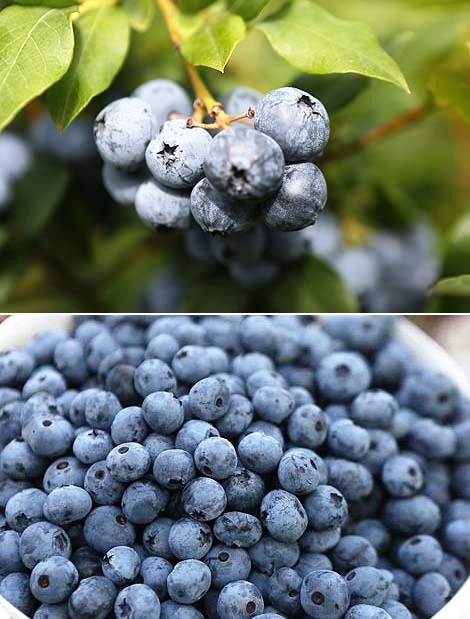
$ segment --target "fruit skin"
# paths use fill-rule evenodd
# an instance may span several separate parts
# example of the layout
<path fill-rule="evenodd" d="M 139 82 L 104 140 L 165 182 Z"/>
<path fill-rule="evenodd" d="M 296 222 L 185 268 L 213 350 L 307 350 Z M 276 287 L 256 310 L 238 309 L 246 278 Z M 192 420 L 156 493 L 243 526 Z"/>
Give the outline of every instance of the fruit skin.
<path fill-rule="evenodd" d="M 100 112 L 96 118 L 94 126 L 94 138 L 99 153 L 104 161 L 124 170 L 135 170 L 144 162 L 146 149 L 154 134 L 156 128 L 155 119 L 147 103 L 133 96 L 113 101 Z"/>
<path fill-rule="evenodd" d="M 186 192 L 163 186 L 153 179 L 151 179 L 141 184 L 137 191 L 135 198 L 135 208 L 138 215 L 145 225 L 156 230 L 175 229 L 184 229 L 189 227 L 190 204 L 190 197 Z"/>
<path fill-rule="evenodd" d="M 420 577 L 414 584 L 412 592 L 413 601 L 418 610 L 426 617 L 432 617 L 446 604 L 450 597 L 451 593 L 451 589 L 448 582 L 442 574 L 435 572 L 430 572 Z"/>
<path fill-rule="evenodd" d="M 230 115 L 238 115 L 245 112 L 250 108 L 256 112 L 257 106 L 262 96 L 261 93 L 254 89 L 245 87 L 238 87 L 222 95 L 221 100 L 223 104 L 225 112 Z M 241 125 L 240 122 L 236 127 Z"/>
<path fill-rule="evenodd" d="M 70 539 L 65 530 L 58 526 L 44 521 L 30 525 L 21 535 L 19 548 L 22 561 L 27 568 L 32 569 L 40 562 L 52 556 L 62 556 L 67 559 L 71 557 L 72 548 Z"/>
<path fill-rule="evenodd" d="M 307 162 L 289 165 L 285 167 L 282 183 L 279 190 L 271 200 L 264 208 L 263 215 L 265 224 L 273 230 L 286 231 L 297 231 L 314 224 L 320 211 L 325 207 L 327 199 L 327 187 L 325 179 L 321 171 L 315 164 Z"/>
<path fill-rule="evenodd" d="M 140 569 L 140 573 L 143 579 L 143 583 L 153 589 L 157 594 L 161 602 L 162 601 L 168 598 L 167 578 L 173 567 L 169 561 L 161 557 L 155 557 L 151 556 L 143 559 Z"/>
<path fill-rule="evenodd" d="M 192 103 L 187 93 L 180 85 L 173 81 L 165 79 L 155 79 L 142 84 L 134 91 L 133 96 L 138 97 L 146 102 L 149 106 L 155 118 L 157 131 L 164 122 L 168 120 L 171 114 L 180 114 L 187 117 L 191 116 L 193 109 Z"/>
<path fill-rule="evenodd" d="M 350 608 L 345 615 L 345 619 L 392 619 L 391 615 L 384 609 L 380 607 L 366 604 L 360 604 Z"/>
<path fill-rule="evenodd" d="M 297 540 L 302 536 L 306 529 L 308 524 L 307 514 L 304 508 L 296 496 L 284 490 L 274 490 L 265 495 L 261 503 L 260 514 L 261 521 L 272 537 L 280 541 L 289 542 L 293 542 Z"/>
<path fill-rule="evenodd" d="M 187 128 L 184 120 L 173 120 L 165 122 L 157 136 L 149 144 L 146 151 L 146 161 L 148 169 L 156 180 L 166 186 L 177 189 L 185 189 L 192 188 L 204 175 L 203 165 L 213 137 L 207 131 L 199 127 Z"/>
<path fill-rule="evenodd" d="M 92 510 L 85 521 L 83 530 L 86 543 L 97 551 L 104 554 L 116 545 L 130 546 L 134 543 L 136 535 L 134 527 L 123 515 L 117 507 L 107 505 L 97 507 Z"/>
<path fill-rule="evenodd" d="M 0 595 L 3 597 L 19 610 L 29 616 L 34 608 L 34 599 L 30 592 L 29 581 L 29 576 L 23 573 L 15 572 L 6 576 L 0 580 Z"/>
<path fill-rule="evenodd" d="M 180 603 L 189 604 L 195 603 L 203 597 L 208 590 L 211 584 L 211 572 L 208 566 L 201 561 L 194 559 L 187 559 L 177 563 L 168 577 L 167 582 L 169 595 L 175 601 Z"/>
<path fill-rule="evenodd" d="M 227 584 L 220 592 L 217 602 L 217 611 L 221 619 L 248 619 L 264 611 L 264 600 L 258 588 L 250 582 L 245 580 L 239 580 Z"/>
<path fill-rule="evenodd" d="M 67 599 L 78 584 L 79 578 L 76 568 L 72 562 L 61 556 L 53 556 L 38 563 L 32 571 L 30 578 L 30 587 L 33 594 L 40 602 L 50 604 L 61 603 Z"/>
<path fill-rule="evenodd" d="M 208 552 L 212 546 L 213 538 L 210 526 L 204 523 L 186 517 L 178 520 L 171 526 L 169 533 L 168 542 L 171 552 L 179 559 L 202 559 Z"/>
<path fill-rule="evenodd" d="M 218 134 L 212 141 L 204 163 L 204 168 L 207 178 L 218 191 L 230 199 L 246 201 L 259 201 L 274 193 L 280 186 L 284 169 L 284 157 L 278 144 L 267 136 L 244 127 L 234 127 Z"/>
<path fill-rule="evenodd" d="M 86 578 L 81 581 L 77 589 L 73 592 L 68 601 L 68 611 L 71 619 L 104 619 L 109 615 L 112 610 L 117 591 L 116 586 L 107 578 L 99 575 Z"/>
<path fill-rule="evenodd" d="M 329 119 L 326 109 L 320 101 L 308 93 L 299 89 L 291 87 L 284 87 L 269 92 L 263 96 L 257 105 L 254 122 L 256 129 L 272 137 L 281 146 L 287 162 L 306 161 L 321 155 L 329 139 Z"/>
<path fill-rule="evenodd" d="M 105 163 L 102 169 L 102 178 L 104 186 L 115 202 L 125 207 L 130 207 L 134 205 L 135 200 L 139 187 L 145 182 L 149 180 L 149 175 L 147 171 L 143 170 L 138 170 L 134 172 L 128 172 L 120 169 L 109 163 Z"/>
<path fill-rule="evenodd" d="M 225 196 L 218 192 L 208 179 L 204 178 L 196 184 L 191 193 L 191 211 L 192 215 L 203 231 L 224 236 L 230 234 L 243 232 L 251 228 L 254 224 L 255 218 L 257 214 L 257 210 L 255 206 L 251 204 L 243 205 L 237 203 L 233 203 Z"/>
<path fill-rule="evenodd" d="M 92 506 L 92 500 L 87 491 L 80 487 L 76 486 L 64 486 L 53 490 L 46 498 L 43 509 L 45 517 L 50 521 L 59 525 L 64 526 L 80 520 L 86 517 L 91 510 Z"/>
<path fill-rule="evenodd" d="M 349 602 L 349 594 L 347 585 L 343 578 L 338 574 L 330 570 L 317 570 L 309 573 L 303 580 L 300 592 L 300 599 L 303 610 L 310 616 L 316 617 L 316 619 L 340 619 L 348 608 Z"/>
<path fill-rule="evenodd" d="M 116 546 L 107 551 L 103 558 L 101 563 L 104 576 L 108 578 L 120 587 L 127 585 L 133 582 L 140 570 L 140 559 L 137 553 L 134 549 L 127 546 Z"/>

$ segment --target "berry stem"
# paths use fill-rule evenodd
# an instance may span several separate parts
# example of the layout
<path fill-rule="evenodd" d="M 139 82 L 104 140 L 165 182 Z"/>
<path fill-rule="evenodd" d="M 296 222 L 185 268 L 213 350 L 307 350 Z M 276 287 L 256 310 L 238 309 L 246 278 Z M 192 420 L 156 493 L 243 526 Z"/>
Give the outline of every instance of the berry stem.
<path fill-rule="evenodd" d="M 215 99 L 204 82 L 198 70 L 184 58 L 181 52 L 181 38 L 176 23 L 176 18 L 178 10 L 174 0 L 156 0 L 156 3 L 164 20 L 171 39 L 175 48 L 179 53 L 184 67 L 192 85 L 198 104 L 195 108 L 195 113 L 193 116 L 194 126 L 201 126 L 202 117 L 201 108 L 205 109 L 208 115 L 214 119 L 214 127 L 219 128 L 228 128 L 230 125 L 230 116 L 224 111 L 221 103 Z"/>
<path fill-rule="evenodd" d="M 389 136 L 398 132 L 421 121 L 431 112 L 435 109 L 432 103 L 428 101 L 420 105 L 404 112 L 398 115 L 387 122 L 372 129 L 350 143 L 329 152 L 323 161 L 330 161 L 340 159 L 354 154 L 384 139 Z"/>

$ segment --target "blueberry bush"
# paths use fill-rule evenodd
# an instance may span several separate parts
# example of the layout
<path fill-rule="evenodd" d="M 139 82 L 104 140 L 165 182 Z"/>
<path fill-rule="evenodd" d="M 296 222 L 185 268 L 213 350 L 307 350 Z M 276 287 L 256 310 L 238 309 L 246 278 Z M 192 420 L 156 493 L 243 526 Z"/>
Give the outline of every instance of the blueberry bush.
<path fill-rule="evenodd" d="M 81 0 L 0 0 L 0 300 L 8 311 L 337 311 L 470 311 L 470 233 L 468 156 L 470 140 L 470 19 L 466 0 L 347 0 Z"/>

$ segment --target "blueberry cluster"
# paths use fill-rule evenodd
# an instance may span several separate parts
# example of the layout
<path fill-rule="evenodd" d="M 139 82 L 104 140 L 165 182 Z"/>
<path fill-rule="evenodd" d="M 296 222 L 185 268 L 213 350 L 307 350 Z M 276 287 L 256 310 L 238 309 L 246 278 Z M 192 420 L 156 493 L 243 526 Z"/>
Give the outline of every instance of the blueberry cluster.
<path fill-rule="evenodd" d="M 301 316 L 258 316 L 159 316 L 82 318 L 71 335 L 58 328 L 39 334 L 21 349 L 0 355 L 0 595 L 34 619 L 251 619 L 311 618 L 316 619 L 428 619 L 444 606 L 467 578 L 470 556 L 470 403 L 446 376 L 418 364 L 404 344 L 394 339 L 394 319 L 389 317 L 335 316 L 319 324 Z"/>
<path fill-rule="evenodd" d="M 7 207 L 12 198 L 14 183 L 24 176 L 31 166 L 32 160 L 32 152 L 28 143 L 21 137 L 11 132 L 7 131 L 0 134 L 0 212 Z"/>
<path fill-rule="evenodd" d="M 380 230 L 372 234 L 366 243 L 352 246 L 345 243 L 339 224 L 333 215 L 324 213 L 315 226 L 292 232 L 270 230 L 262 226 L 257 226 L 248 231 L 225 238 L 210 235 L 193 225 L 185 234 L 185 248 L 188 255 L 204 265 L 219 264 L 225 267 L 232 279 L 245 288 L 256 288 L 274 281 L 282 271 L 283 266 L 301 260 L 310 255 L 314 255 L 324 260 L 338 273 L 357 296 L 364 311 L 373 312 L 393 312 L 413 311 L 422 309 L 429 289 L 439 277 L 440 263 L 436 250 L 436 240 L 431 226 L 424 220 L 400 231 Z M 168 281 L 166 277 L 162 284 L 161 294 L 165 294 Z M 408 267 L 411 263 L 415 266 L 411 271 Z M 156 292 L 151 297 L 156 299 Z"/>
<path fill-rule="evenodd" d="M 235 116 L 245 112 L 254 118 L 254 124 L 241 118 L 228 129 L 218 131 L 214 138 L 205 128 L 187 125 L 187 119 L 192 113 L 191 101 L 185 91 L 176 83 L 166 80 L 154 80 L 140 86 L 131 97 L 116 100 L 104 108 L 96 118 L 94 131 L 97 148 L 104 162 L 103 179 L 105 186 L 116 202 L 126 206 L 134 205 L 137 213 L 144 223 L 154 229 L 187 229 L 192 216 L 204 231 L 224 236 L 248 230 L 260 221 L 273 230 L 299 230 L 315 223 L 318 214 L 325 206 L 327 194 L 326 182 L 320 170 L 312 161 L 321 155 L 329 139 L 329 121 L 327 112 L 321 102 L 308 93 L 293 87 L 276 89 L 263 96 L 249 89 L 238 89 L 228 94 L 223 103 L 227 114 Z"/>

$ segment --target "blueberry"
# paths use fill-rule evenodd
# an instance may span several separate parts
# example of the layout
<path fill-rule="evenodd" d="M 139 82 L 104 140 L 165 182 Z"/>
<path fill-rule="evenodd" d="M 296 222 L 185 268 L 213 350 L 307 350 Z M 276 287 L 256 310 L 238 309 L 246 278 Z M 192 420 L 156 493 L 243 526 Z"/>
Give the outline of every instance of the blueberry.
<path fill-rule="evenodd" d="M 441 546 L 437 540 L 433 537 L 428 535 L 417 535 L 404 541 L 398 548 L 398 559 L 402 567 L 411 574 L 418 575 L 428 572 L 435 571 L 439 568 L 443 558 L 443 554 Z"/>
<path fill-rule="evenodd" d="M 34 453 L 40 456 L 44 456 L 50 458 L 55 458 L 65 454 L 71 447 L 73 440 L 73 426 L 65 419 L 59 415 L 54 415 L 47 412 L 37 412 L 30 417 L 23 426 L 22 431 L 22 436 Z"/>
<path fill-rule="evenodd" d="M 270 602 L 280 611 L 289 615 L 297 615 L 302 612 L 300 600 L 300 593 L 302 582 L 302 577 L 293 569 L 286 566 L 275 571 L 269 580 L 269 589 L 268 593 Z"/>
<path fill-rule="evenodd" d="M 156 127 L 158 128 L 174 114 L 176 114 L 188 117 L 193 113 L 193 107 L 191 101 L 187 93 L 180 85 L 173 81 L 165 79 L 154 79 L 139 86 L 134 92 L 134 96 L 138 97 L 145 101 L 149 106 L 156 120 Z"/>
<path fill-rule="evenodd" d="M 410 447 L 420 454 L 430 459 L 441 460 L 454 455 L 456 448 L 456 435 L 453 427 L 444 427 L 430 419 L 417 419 L 411 426 L 408 435 L 409 443 Z"/>
<path fill-rule="evenodd" d="M 125 207 L 133 206 L 134 204 L 137 192 L 141 185 L 147 181 L 149 177 L 148 172 L 144 170 L 128 171 L 120 169 L 109 163 L 105 163 L 102 169 L 102 178 L 104 186 L 114 201 Z"/>
<path fill-rule="evenodd" d="M 240 354 L 233 358 L 232 363 L 232 371 L 238 376 L 246 380 L 252 374 L 260 370 L 274 371 L 274 364 L 271 358 L 265 354 L 256 351 L 244 354 Z M 249 325 L 248 321 L 244 321 L 244 325 L 246 341 L 245 344 L 249 346 L 253 341 L 255 334 L 246 333 L 247 326 Z M 268 340 L 262 347 L 266 346 L 269 352 L 272 345 Z M 257 336 L 256 337 L 258 342 L 261 335 L 256 327 Z M 268 327 L 268 335 L 271 334 L 271 329 Z M 261 342 L 266 339 L 263 335 Z"/>
<path fill-rule="evenodd" d="M 164 123 L 156 138 L 151 141 L 146 150 L 146 162 L 149 169 L 156 180 L 166 186 L 177 189 L 192 188 L 204 175 L 203 164 L 212 140 L 211 136 L 206 130 L 195 127 L 188 130 L 185 120 L 171 120 Z"/>
<path fill-rule="evenodd" d="M 117 397 L 112 392 L 106 391 L 99 391 L 87 400 L 85 406 L 85 417 L 86 421 L 91 427 L 109 431 L 116 416 L 122 407 Z"/>
<path fill-rule="evenodd" d="M 191 412 L 194 416 L 207 421 L 211 421 L 222 417 L 228 410 L 230 399 L 230 392 L 225 382 L 219 378 L 214 376 L 201 379 L 192 387 L 189 393 L 189 404 Z"/>
<path fill-rule="evenodd" d="M 411 613 L 405 605 L 395 600 L 385 600 L 381 607 L 384 610 L 390 615 L 391 619 L 412 619 Z"/>
<path fill-rule="evenodd" d="M 151 464 L 150 456 L 145 448 L 138 443 L 132 442 L 128 442 L 117 446 L 109 453 L 106 459 L 106 465 L 113 477 L 119 481 L 126 482 L 134 481 L 145 475 L 150 468 Z"/>
<path fill-rule="evenodd" d="M 156 230 L 175 229 L 184 229 L 189 226 L 190 204 L 190 196 L 184 191 L 170 188 L 162 185 L 153 179 L 142 183 L 138 189 L 135 198 L 135 208 L 138 215 L 146 226 Z"/>
<path fill-rule="evenodd" d="M 457 400 L 457 391 L 451 380 L 444 374 L 426 368 L 422 368 L 408 374 L 401 387 L 399 395 L 400 402 L 424 416 L 442 420 L 446 419 L 451 413 L 454 406 Z"/>
<path fill-rule="evenodd" d="M 146 148 L 153 136 L 155 129 L 155 119 L 147 104 L 134 96 L 113 101 L 100 112 L 96 118 L 94 128 L 94 137 L 100 156 L 108 163 L 125 170 L 137 169 L 144 161 Z"/>
<path fill-rule="evenodd" d="M 375 390 L 366 391 L 358 395 L 354 400 L 351 406 L 351 419 L 359 425 L 368 428 L 389 429 L 392 423 L 393 418 L 398 409 L 398 404 L 392 395 L 380 389 L 373 389 Z"/>
<path fill-rule="evenodd" d="M 167 449 L 158 455 L 153 466 L 153 474 L 157 482 L 162 486 L 171 490 L 181 489 L 191 480 L 196 476 L 196 470 L 192 455 L 181 449 Z"/>
<path fill-rule="evenodd" d="M 27 488 L 29 489 L 19 490 L 7 501 L 5 508 L 5 518 L 10 528 L 21 534 L 29 525 L 43 520 L 43 508 L 47 495 L 37 488 Z"/>
<path fill-rule="evenodd" d="M 47 364 L 52 362 L 55 348 L 58 343 L 65 340 L 69 337 L 65 330 L 58 328 L 53 329 L 49 329 L 36 334 L 26 343 L 23 350 L 31 355 L 34 359 L 36 363 L 36 366 Z"/>
<path fill-rule="evenodd" d="M 70 384 L 78 384 L 84 383 L 88 376 L 88 371 L 83 344 L 78 340 L 73 338 L 69 338 L 58 343 L 54 350 L 54 363 L 59 370 Z"/>
<path fill-rule="evenodd" d="M 353 606 L 358 604 L 381 605 L 387 597 L 391 582 L 386 576 L 383 570 L 370 566 L 358 567 L 346 574 L 345 579 L 350 595 L 350 605 Z"/>
<path fill-rule="evenodd" d="M 16 572 L 5 576 L 3 579 L 0 579 L 0 595 L 13 605 L 15 608 L 29 616 L 34 608 L 34 599 L 31 593 L 29 585 L 29 578 L 26 574 Z"/>
<path fill-rule="evenodd" d="M 440 523 L 440 510 L 436 503 L 427 497 L 422 495 L 416 495 L 409 498 L 388 500 L 385 506 L 384 515 L 385 522 L 391 530 L 403 536 L 407 536 L 423 533 L 428 534 L 434 532 L 438 527 Z"/>
<path fill-rule="evenodd" d="M 345 352 L 337 352 L 326 356 L 320 362 L 317 374 L 318 386 L 322 394 L 331 401 L 338 402 L 347 402 L 351 400 L 360 393 L 368 388 L 371 378 L 369 367 L 361 356 L 355 353 Z"/>
<path fill-rule="evenodd" d="M 358 501 L 366 497 L 371 494 L 373 486 L 373 479 L 371 474 L 367 468 L 361 464 L 347 460 L 341 459 L 328 458 L 326 461 L 328 469 L 329 480 L 332 486 L 336 487 L 344 496 L 347 501 Z"/>
<path fill-rule="evenodd" d="M 426 617 L 430 617 L 437 613 L 446 603 L 449 599 L 451 595 L 451 589 L 449 584 L 443 575 L 437 572 L 430 572 L 420 577 L 413 586 L 412 595 L 413 601 L 419 612 Z"/>
<path fill-rule="evenodd" d="M 41 604 L 33 615 L 33 619 L 68 619 L 69 615 L 68 614 L 67 603 L 63 602 L 65 603 L 59 604 Z"/>
<path fill-rule="evenodd" d="M 15 572 L 21 572 L 24 568 L 20 555 L 19 547 L 20 537 L 16 531 L 6 530 L 0 533 L 0 557 L 1 573 L 4 575 Z"/>
<path fill-rule="evenodd" d="M 237 454 L 232 444 L 226 439 L 218 437 L 212 437 L 204 440 L 199 444 L 194 453 L 194 461 L 196 466 L 203 475 L 219 480 L 228 478 L 236 471 L 237 465 Z"/>
<path fill-rule="evenodd" d="M 261 503 L 261 521 L 272 537 L 280 541 L 291 542 L 298 540 L 306 530 L 308 523 L 307 514 L 299 500 L 296 496 L 284 490 L 273 490 L 264 497 Z"/>
<path fill-rule="evenodd" d="M 333 527 L 335 528 L 321 529 L 323 530 L 307 529 L 307 530 L 299 541 L 300 548 L 305 552 L 318 553 L 322 553 L 334 548 L 341 538 L 341 527 Z"/>
<path fill-rule="evenodd" d="M 203 346 L 195 345 L 188 345 L 182 347 L 175 355 L 172 361 L 172 368 L 174 373 L 178 380 L 188 384 L 193 385 L 204 378 L 208 377 L 212 373 L 212 368 L 209 356 L 207 354 L 206 350 Z"/>
<path fill-rule="evenodd" d="M 147 359 L 140 364 L 136 369 L 134 382 L 137 392 L 144 398 L 152 393 L 157 392 L 173 391 L 176 386 L 176 381 L 172 370 L 166 363 L 158 359 Z"/>
<path fill-rule="evenodd" d="M 137 406 L 130 406 L 120 410 L 115 417 L 112 423 L 110 432 L 113 442 L 117 444 L 128 442 L 143 442 L 149 433 L 150 429 L 145 419 L 143 409 Z"/>
<path fill-rule="evenodd" d="M 115 546 L 106 552 L 101 561 L 103 575 L 111 580 L 115 584 L 120 587 L 127 585 L 133 582 L 138 574 L 140 569 L 140 560 L 138 554 L 134 549 L 127 546 Z"/>
<path fill-rule="evenodd" d="M 197 520 L 205 521 L 215 520 L 225 509 L 227 502 L 226 494 L 222 486 L 215 480 L 208 478 L 197 478 L 188 483 L 183 490 L 182 499 L 183 508 L 186 513 Z"/>
<path fill-rule="evenodd" d="M 366 538 L 379 553 L 384 553 L 387 549 L 390 543 L 391 538 L 390 533 L 381 520 L 371 518 L 358 521 L 352 527 L 351 532 L 362 537 Z"/>
<path fill-rule="evenodd" d="M 287 161 L 303 161 L 308 160 L 322 153 L 329 139 L 329 119 L 325 108 L 320 101 L 305 91 L 290 87 L 284 87 L 269 92 L 261 98 L 256 108 L 255 123 L 256 129 L 270 136 L 280 144 Z"/>
<path fill-rule="evenodd" d="M 217 602 L 217 611 L 221 619 L 248 619 L 263 612 L 264 608 L 264 603 L 263 598 L 257 587 L 248 581 L 244 580 L 239 580 L 226 584 L 220 593 Z"/>
<path fill-rule="evenodd" d="M 32 373 L 35 366 L 35 359 L 27 352 L 19 350 L 6 352 L 0 355 L 0 386 L 7 386 L 12 387 L 22 385 L 29 377 Z"/>
<path fill-rule="evenodd" d="M 121 545 L 125 546 L 133 544 L 136 536 L 134 526 L 125 517 L 117 507 L 111 506 L 100 506 L 93 509 L 87 517 L 84 524 L 84 534 L 87 544 L 99 552 L 104 554 L 110 549 L 117 545 Z"/>
<path fill-rule="evenodd" d="M 253 406 L 250 400 L 243 395 L 235 393 L 230 396 L 229 405 L 228 410 L 223 417 L 217 420 L 217 429 L 224 435 L 231 438 L 242 435 L 252 422 L 254 415 Z"/>
<path fill-rule="evenodd" d="M 240 200 L 256 200 L 263 199 L 277 190 L 280 185 L 284 167 L 284 159 L 281 149 L 277 143 L 270 137 L 243 127 L 234 127 L 229 131 L 224 131 L 220 133 L 212 140 L 204 164 L 204 169 L 208 179 L 216 189 L 228 198 Z"/>
<path fill-rule="evenodd" d="M 73 452 L 76 458 L 81 462 L 88 465 L 99 461 L 105 459 L 113 447 L 113 442 L 110 435 L 105 431 L 98 429 L 89 429 L 79 434 L 75 439 L 73 443 Z"/>
<path fill-rule="evenodd" d="M 423 473 L 417 461 L 412 458 L 407 456 L 397 455 L 385 461 L 382 471 L 382 481 L 388 492 L 394 496 L 399 497 L 407 497 L 417 493 L 423 485 Z"/>
<path fill-rule="evenodd" d="M 175 439 L 175 447 L 183 450 L 193 455 L 199 443 L 208 438 L 219 436 L 219 430 L 212 425 L 205 421 L 197 419 L 192 419 L 186 422 L 185 422 L 178 432 Z"/>
<path fill-rule="evenodd" d="M 11 181 L 23 177 L 30 167 L 32 162 L 32 155 L 30 145 L 21 137 L 9 131 L 3 131 L 0 140 L 0 166 L 2 170 L 2 175 Z"/>
<path fill-rule="evenodd" d="M 33 568 L 30 579 L 30 585 L 31 591 L 35 598 L 43 603 L 52 604 L 61 603 L 67 599 L 78 584 L 79 578 L 76 568 L 72 562 L 61 556 L 52 556 L 40 562 Z"/>
<path fill-rule="evenodd" d="M 213 531 L 216 538 L 221 542 L 231 547 L 249 547 L 254 545 L 261 539 L 262 533 L 262 529 L 260 521 L 254 516 L 243 512 L 235 511 L 227 511 L 216 519 L 213 526 Z"/>
<path fill-rule="evenodd" d="M 183 518 L 176 521 L 171 527 L 169 534 L 168 541 L 169 547 L 173 555 L 180 559 L 201 559 L 206 555 L 210 548 L 213 540 L 211 530 L 209 526 L 191 518 Z"/>
<path fill-rule="evenodd" d="M 172 600 L 166 600 L 161 606 L 161 619 L 205 619 L 201 612 L 191 605 L 182 604 L 178 604 Z M 207 600 L 207 596 L 203 599 Z"/>
<path fill-rule="evenodd" d="M 375 605 L 365 604 L 359 604 L 350 608 L 345 615 L 345 619 L 392 619 L 385 609 L 382 608 Z"/>
<path fill-rule="evenodd" d="M 295 542 L 282 542 L 264 534 L 258 543 L 248 549 L 253 566 L 261 572 L 266 574 L 271 575 L 275 569 L 282 567 L 293 567 L 299 559 L 300 553 L 298 544 Z"/>
<path fill-rule="evenodd" d="M 331 529 L 342 526 L 346 521 L 348 514 L 348 506 L 344 496 L 336 487 L 325 485 L 319 485 L 313 492 L 305 497 L 304 504 L 310 526 L 317 530 Z"/>
<path fill-rule="evenodd" d="M 340 419 L 330 424 L 328 430 L 328 445 L 333 454 L 338 457 L 354 460 L 361 460 L 366 454 L 370 446 L 370 438 L 368 432 L 363 428 L 354 424 L 352 420 L 348 419 Z"/>
<path fill-rule="evenodd" d="M 143 416 L 148 425 L 156 432 L 160 434 L 170 434 L 178 430 L 182 425 L 184 421 L 184 415 L 183 406 L 181 402 L 174 394 L 163 391 L 157 391 L 148 395 L 143 402 Z"/>
<path fill-rule="evenodd" d="M 230 582 L 247 579 L 251 570 L 251 562 L 248 553 L 244 550 L 240 548 L 230 548 L 221 544 L 215 544 L 205 557 L 204 561 L 210 569 L 212 586 L 220 589 Z"/>
<path fill-rule="evenodd" d="M 357 567 L 364 566 L 376 566 L 378 558 L 376 550 L 366 538 L 356 535 L 344 535 L 340 540 L 331 553 L 331 559 L 336 570 L 341 573 L 347 572 Z"/>
<path fill-rule="evenodd" d="M 303 610 L 309 615 L 321 619 L 338 619 L 343 616 L 349 605 L 349 597 L 348 586 L 342 577 L 338 574 L 330 570 L 319 570 L 311 572 L 303 579 L 300 592 L 300 599 Z"/>
<path fill-rule="evenodd" d="M 447 579 L 451 587 L 453 594 L 464 584 L 466 577 L 466 572 L 462 561 L 453 555 L 447 553 L 443 553 L 443 558 L 437 570 L 440 573 Z"/>
<path fill-rule="evenodd" d="M 458 519 L 448 523 L 444 526 L 443 535 L 443 542 L 446 549 L 450 552 L 463 560 L 467 559 L 470 552 L 470 518 Z"/>
<path fill-rule="evenodd" d="M 67 485 L 53 490 L 46 498 L 43 509 L 44 515 L 49 521 L 62 526 L 84 519 L 88 514 L 92 507 L 92 499 L 86 490 L 77 486 Z"/>
<path fill-rule="evenodd" d="M 140 574 L 143 580 L 143 583 L 155 591 L 161 601 L 168 599 L 167 578 L 173 568 L 172 564 L 167 560 L 161 557 L 150 556 L 144 559 L 141 564 L 140 570 Z"/>
<path fill-rule="evenodd" d="M 71 559 L 77 569 L 80 580 L 93 576 L 102 574 L 101 567 L 101 557 L 98 553 L 88 546 L 79 546 L 72 555 Z"/>
<path fill-rule="evenodd" d="M 160 517 L 148 525 L 144 530 L 142 536 L 143 545 L 148 553 L 153 556 L 159 556 L 170 560 L 174 558 L 169 545 L 169 537 L 171 529 L 175 521 L 169 518 Z"/>
<path fill-rule="evenodd" d="M 211 585 L 211 570 L 202 562 L 195 559 L 189 559 L 178 562 L 169 575 L 167 580 L 168 592 L 171 598 L 175 601 L 180 603 L 189 604 L 195 603 L 203 597 Z"/>
<path fill-rule="evenodd" d="M 32 569 L 40 562 L 52 556 L 61 556 L 69 560 L 72 551 L 71 542 L 65 530 L 58 526 L 47 522 L 38 522 L 32 524 L 25 529 L 20 538 L 20 553 L 22 561 L 27 568 Z"/>
<path fill-rule="evenodd" d="M 244 437 L 240 442 L 238 448 L 238 455 L 243 465 L 247 468 L 257 473 L 264 474 L 275 471 L 282 456 L 282 450 L 281 446 L 277 440 L 261 432 L 252 432 Z"/>
<path fill-rule="evenodd" d="M 154 358 L 158 358 L 170 365 L 173 357 L 180 347 L 178 341 L 170 334 L 162 333 L 155 336 L 149 340 L 145 352 L 145 359 Z"/>
<path fill-rule="evenodd" d="M 108 469 L 105 461 L 98 461 L 90 466 L 86 473 L 84 484 L 86 490 L 97 505 L 112 505 L 120 502 L 126 487 L 124 483 L 113 477 Z"/>
<path fill-rule="evenodd" d="M 112 611 L 117 592 L 115 585 L 110 580 L 103 576 L 98 575 L 81 580 L 78 587 L 71 595 L 68 601 L 68 611 L 71 619 L 105 619 Z"/>
<path fill-rule="evenodd" d="M 149 480 L 143 479 L 130 484 L 126 489 L 122 497 L 121 507 L 124 515 L 128 520 L 135 524 L 148 524 L 154 520 L 167 506 L 170 498 L 169 493 L 156 484 Z"/>
<path fill-rule="evenodd" d="M 303 578 L 312 571 L 325 570 L 332 570 L 333 566 L 331 561 L 326 554 L 319 553 L 315 553 L 303 552 L 300 559 L 295 565 L 295 571 Z"/>
<path fill-rule="evenodd" d="M 226 113 L 233 115 L 237 115 L 248 111 L 249 108 L 256 111 L 256 107 L 261 97 L 261 93 L 251 88 L 243 87 L 238 87 L 226 93 L 222 96 L 222 100 Z"/>
<path fill-rule="evenodd" d="M 264 495 L 265 484 L 261 476 L 247 468 L 239 467 L 232 476 L 227 479 L 223 483 L 227 498 L 227 507 L 233 510 L 237 509 L 249 512 L 257 509 Z"/>
<path fill-rule="evenodd" d="M 294 409 L 294 400 L 291 394 L 287 390 L 277 387 L 266 386 L 258 388 L 253 397 L 253 406 L 257 415 L 262 419 L 273 423 L 280 424 L 287 419 Z"/>
<path fill-rule="evenodd" d="M 361 464 L 368 468 L 372 474 L 379 475 L 386 461 L 392 458 L 398 453 L 399 449 L 397 442 L 391 433 L 383 430 L 373 429 L 369 429 L 368 432 L 370 440 L 370 449 L 362 459 Z"/>
<path fill-rule="evenodd" d="M 282 183 L 277 193 L 267 204 L 264 208 L 263 216 L 265 224 L 273 230 L 288 231 L 300 230 L 315 223 L 319 213 L 325 206 L 327 198 L 327 188 L 325 179 L 319 168 L 314 163 L 299 163 L 285 166 Z"/>

